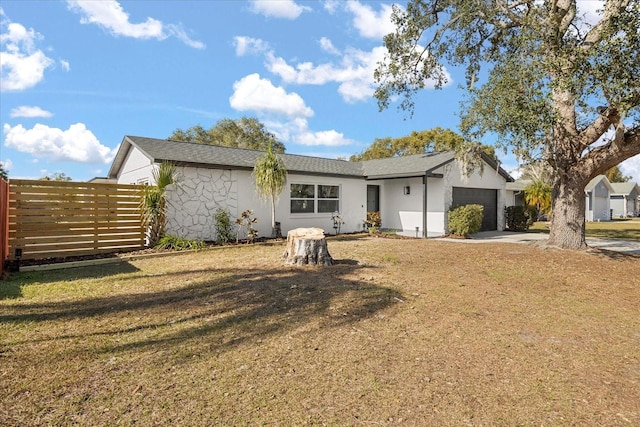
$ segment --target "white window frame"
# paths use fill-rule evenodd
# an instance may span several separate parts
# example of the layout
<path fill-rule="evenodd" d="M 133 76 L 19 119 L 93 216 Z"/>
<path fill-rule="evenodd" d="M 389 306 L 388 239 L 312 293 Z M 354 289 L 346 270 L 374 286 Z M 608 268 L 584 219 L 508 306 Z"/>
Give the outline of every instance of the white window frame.
<path fill-rule="evenodd" d="M 311 215 L 328 216 L 340 211 L 342 190 L 341 185 L 337 184 L 311 183 L 294 182 L 289 184 L 290 202 L 289 210 L 291 215 Z M 292 196 L 292 188 L 294 185 L 313 186 L 313 197 L 304 198 Z M 293 212 L 293 202 L 296 201 L 306 201 L 305 200 L 313 203 L 313 211 L 305 212 Z M 319 186 L 336 187 L 339 194 L 335 198 L 329 197 L 319 197 Z M 331 211 L 319 212 L 319 203 L 323 201 L 337 201 L 337 205 L 336 209 L 332 209 Z"/>

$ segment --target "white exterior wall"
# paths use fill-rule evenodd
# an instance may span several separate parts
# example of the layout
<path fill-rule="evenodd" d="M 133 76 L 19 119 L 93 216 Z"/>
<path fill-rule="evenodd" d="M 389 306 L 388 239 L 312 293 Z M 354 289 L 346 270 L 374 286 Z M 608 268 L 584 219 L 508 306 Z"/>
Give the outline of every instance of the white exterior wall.
<path fill-rule="evenodd" d="M 610 220 L 610 210 L 611 206 L 609 194 L 609 191 L 605 184 L 601 181 L 595 186 L 591 192 L 587 193 L 586 202 L 586 221 L 605 221 Z M 590 196 L 592 200 L 591 209 L 589 209 L 589 200 Z"/>
<path fill-rule="evenodd" d="M 437 174 L 442 174 L 443 178 L 427 178 L 427 237 L 434 237 L 446 234 L 447 230 L 447 213 L 452 204 L 453 198 L 453 187 L 492 189 L 497 189 L 497 214 L 498 230 L 504 229 L 505 225 L 504 210 L 507 201 L 506 180 L 492 168 L 486 164 L 483 176 L 477 171 L 466 178 L 461 176 L 459 164 L 454 161 L 434 171 Z M 424 187 L 422 183 L 422 178 L 407 178 L 405 179 L 392 179 L 368 182 L 380 186 L 380 207 L 382 223 L 382 228 L 399 230 L 406 235 L 415 236 L 415 227 L 419 227 L 419 235 L 423 236 Z M 411 191 L 410 195 L 404 195 L 404 186 L 410 186 Z"/>
<path fill-rule="evenodd" d="M 485 164 L 484 171 L 481 175 L 479 170 L 474 171 L 470 176 L 466 177 L 461 174 L 461 168 L 459 162 L 454 161 L 433 172 L 444 174 L 444 210 L 443 214 L 446 230 L 448 226 L 446 213 L 450 208 L 453 202 L 453 187 L 477 188 L 482 189 L 497 189 L 497 230 L 505 230 L 505 222 L 504 209 L 507 201 L 506 180 L 493 168 Z"/>
<path fill-rule="evenodd" d="M 271 236 L 271 206 L 269 201 L 262 200 L 256 193 L 251 171 L 210 169 L 185 167 L 177 169 L 178 182 L 168 188 L 167 219 L 166 233 L 185 238 L 212 241 L 216 238 L 214 217 L 216 210 L 220 207 L 228 209 L 232 223 L 245 210 L 252 210 L 254 218 L 258 220 L 255 225 L 259 237 Z M 287 183 L 276 205 L 276 221 L 280 222 L 283 235 L 292 229 L 302 227 L 318 227 L 324 229 L 326 234 L 334 234 L 332 213 L 310 214 L 290 214 L 290 184 L 340 185 L 340 209 L 345 223 L 341 225 L 341 232 L 349 232 L 362 231 L 362 225 L 366 217 L 366 182 L 362 179 L 323 177 L 289 174 Z"/>
<path fill-rule="evenodd" d="M 428 178 L 427 181 L 428 185 L 427 192 L 427 237 L 436 236 L 441 236 L 446 234 L 446 220 L 445 197 L 444 199 L 446 181 L 442 178 Z"/>
<path fill-rule="evenodd" d="M 414 235 L 417 226 L 422 237 L 423 225 L 423 213 L 424 188 L 422 182 L 422 178 L 405 178 L 403 179 L 393 179 L 368 182 L 371 184 L 380 186 L 380 204 L 381 228 L 389 230 L 394 230 Z M 404 190 L 407 185 L 410 189 L 410 194 L 404 194 Z"/>
<path fill-rule="evenodd" d="M 302 227 L 316 227 L 321 228 L 328 234 L 334 234 L 332 213 L 304 214 L 291 214 L 290 209 L 290 184 L 336 185 L 340 187 L 339 193 L 340 197 L 340 212 L 344 222 L 340 229 L 341 233 L 363 231 L 363 224 L 366 219 L 366 208 L 367 182 L 361 178 L 314 176 L 289 174 L 285 188 L 280 198 L 276 211 L 276 220 L 281 222 L 282 232 L 284 236 L 289 230 Z M 270 235 L 270 226 L 271 218 L 270 213 L 264 217 L 269 229 L 266 235 Z M 267 204 L 267 212 L 271 211 Z"/>
<path fill-rule="evenodd" d="M 613 213 L 613 217 L 618 217 L 622 218 L 627 216 L 627 212 L 633 212 L 633 207 L 632 200 L 628 201 L 626 197 L 621 198 L 613 199 L 610 200 L 610 207 Z"/>
<path fill-rule="evenodd" d="M 136 148 L 132 147 L 123 163 L 123 166 L 116 181 L 120 184 L 142 184 L 140 183 L 155 184 L 151 182 L 153 174 L 152 170 L 158 166 L 153 164 L 149 158 Z"/>
<path fill-rule="evenodd" d="M 239 216 L 238 203 L 237 171 L 230 170 L 210 169 L 187 167 L 176 167 L 176 183 L 167 187 L 166 234 L 189 239 L 212 241 L 216 238 L 214 216 L 218 208 L 227 208 L 232 222 Z"/>

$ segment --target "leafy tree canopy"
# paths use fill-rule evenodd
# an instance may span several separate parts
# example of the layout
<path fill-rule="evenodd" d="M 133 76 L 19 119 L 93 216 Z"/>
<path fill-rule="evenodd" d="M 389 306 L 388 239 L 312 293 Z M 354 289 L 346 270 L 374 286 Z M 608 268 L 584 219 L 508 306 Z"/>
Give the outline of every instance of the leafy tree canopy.
<path fill-rule="evenodd" d="M 496 146 L 510 148 L 525 162 L 541 158 L 553 168 L 553 204 L 549 244 L 574 249 L 586 247 L 584 232 L 585 209 L 584 188 L 592 178 L 640 152 L 640 5 L 638 0 L 606 0 L 596 22 L 588 21 L 574 0 L 411 0 L 404 9 L 395 5 L 392 18 L 397 30 L 384 38 L 388 53 L 373 74 L 378 84 L 375 95 L 382 110 L 398 97 L 401 101 L 398 107 L 412 114 L 415 94 L 430 85 L 440 88 L 447 83 L 446 65 L 463 66 L 466 71 L 467 98 L 462 105 L 460 129 L 467 140 L 480 140 L 489 133 L 497 137 Z"/>
<path fill-rule="evenodd" d="M 607 177 L 610 182 L 626 182 L 630 181 L 632 177 L 623 175 L 621 170 L 620 170 L 619 166 L 614 166 L 614 167 L 605 172 L 605 176 Z"/>
<path fill-rule="evenodd" d="M 285 147 L 283 143 L 277 141 L 275 135 L 268 131 L 262 123 L 255 118 L 243 117 L 237 120 L 227 119 L 222 119 L 209 129 L 205 129 L 199 125 L 193 126 L 185 130 L 181 129 L 176 129 L 168 139 L 176 141 L 188 142 L 213 145 L 218 145 L 267 151 L 268 147 L 272 146 L 273 151 L 280 153 L 284 153 Z"/>
<path fill-rule="evenodd" d="M 4 179 L 6 182 L 8 179 L 8 171 L 7 171 L 2 163 L 0 163 L 0 178 Z"/>
<path fill-rule="evenodd" d="M 464 138 L 457 133 L 449 129 L 444 129 L 437 127 L 429 130 L 419 131 L 414 131 L 410 135 L 398 138 L 376 138 L 372 144 L 361 153 L 352 155 L 349 160 L 352 161 L 360 161 L 384 158 L 418 154 L 434 151 L 461 150 L 464 146 L 467 150 L 469 147 Z M 496 159 L 494 146 L 482 145 L 482 150 L 493 158 Z"/>
<path fill-rule="evenodd" d="M 66 175 L 65 173 L 61 172 L 58 172 L 51 174 L 41 178 L 41 180 L 50 181 L 72 181 L 72 178 Z"/>

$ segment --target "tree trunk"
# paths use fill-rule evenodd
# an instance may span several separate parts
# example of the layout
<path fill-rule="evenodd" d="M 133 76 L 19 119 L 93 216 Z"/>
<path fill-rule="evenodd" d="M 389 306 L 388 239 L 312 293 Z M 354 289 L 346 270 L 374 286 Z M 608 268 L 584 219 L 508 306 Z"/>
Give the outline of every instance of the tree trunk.
<path fill-rule="evenodd" d="M 333 261 L 328 251 L 324 231 L 319 228 L 297 228 L 299 229 L 290 230 L 287 235 L 287 242 L 285 251 L 283 255 L 286 264 L 304 265 L 308 264 L 326 266 L 332 265 Z"/>
<path fill-rule="evenodd" d="M 552 209 L 549 241 L 549 245 L 556 246 L 565 249 L 572 249 L 577 250 L 586 249 L 587 245 L 585 239 L 585 204 L 586 200 L 584 190 L 586 183 L 581 182 L 580 180 L 569 174 L 556 178 L 552 194 Z"/>

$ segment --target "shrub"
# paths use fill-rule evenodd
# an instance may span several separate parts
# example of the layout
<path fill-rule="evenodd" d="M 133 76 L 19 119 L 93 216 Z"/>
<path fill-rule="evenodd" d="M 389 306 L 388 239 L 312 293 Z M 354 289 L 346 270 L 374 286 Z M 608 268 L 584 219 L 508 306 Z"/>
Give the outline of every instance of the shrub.
<path fill-rule="evenodd" d="M 478 232 L 481 228 L 483 217 L 483 205 L 471 204 L 452 208 L 448 213 L 449 233 L 460 236 L 466 236 Z"/>
<path fill-rule="evenodd" d="M 157 249 L 172 249 L 177 251 L 190 249 L 195 250 L 202 249 L 205 247 L 205 243 L 203 241 L 192 239 L 187 239 L 175 236 L 169 235 L 164 235 L 159 241 L 155 247 Z"/>
<path fill-rule="evenodd" d="M 527 206 L 510 206 L 505 208 L 505 212 L 506 228 L 511 231 L 527 231 L 536 220 L 537 214 L 537 207 L 529 205 Z"/>
<path fill-rule="evenodd" d="M 234 228 L 230 218 L 229 213 L 226 209 L 218 208 L 214 216 L 215 221 L 216 237 L 216 243 L 221 244 L 225 244 L 233 239 L 234 232 Z"/>
<path fill-rule="evenodd" d="M 379 211 L 370 211 L 372 212 L 367 212 L 367 218 L 365 222 L 364 222 L 367 229 L 372 233 L 376 233 L 379 229 L 381 226 L 381 216 Z"/>
<path fill-rule="evenodd" d="M 236 219 L 237 229 L 236 238 L 236 242 L 239 242 L 239 237 L 241 232 L 245 229 L 245 233 L 248 243 L 252 243 L 256 239 L 258 235 L 258 231 L 254 228 L 254 224 L 257 223 L 257 218 L 252 217 L 253 211 L 249 209 L 242 212 L 240 217 Z"/>

